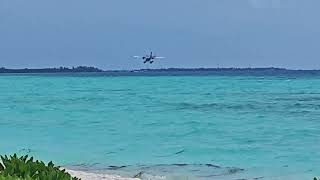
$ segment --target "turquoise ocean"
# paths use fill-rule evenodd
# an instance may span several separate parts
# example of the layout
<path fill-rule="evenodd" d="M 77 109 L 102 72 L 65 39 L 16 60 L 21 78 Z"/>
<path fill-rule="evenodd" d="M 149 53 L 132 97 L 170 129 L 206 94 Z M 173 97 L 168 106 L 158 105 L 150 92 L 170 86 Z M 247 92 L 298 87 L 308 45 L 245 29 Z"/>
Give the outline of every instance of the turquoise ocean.
<path fill-rule="evenodd" d="M 190 75 L 168 76 L 129 75 L 113 76 L 103 74 L 22 74 L 0 75 L 0 154 L 28 154 L 47 161 L 51 161 L 68 168 L 87 171 L 132 176 L 142 171 L 145 178 L 165 177 L 175 179 L 211 179 L 215 180 L 258 179 L 311 179 L 320 174 L 320 76 L 316 75 L 279 76 L 275 75 L 270 76 L 210 75 L 204 76 Z"/>

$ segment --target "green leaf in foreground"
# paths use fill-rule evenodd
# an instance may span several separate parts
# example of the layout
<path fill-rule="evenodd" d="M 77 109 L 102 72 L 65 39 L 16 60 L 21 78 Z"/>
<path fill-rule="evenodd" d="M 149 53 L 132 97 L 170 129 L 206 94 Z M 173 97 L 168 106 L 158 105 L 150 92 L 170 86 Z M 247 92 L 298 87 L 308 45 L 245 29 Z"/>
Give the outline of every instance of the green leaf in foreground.
<path fill-rule="evenodd" d="M 54 166 L 53 162 L 49 162 L 47 166 L 44 162 L 38 160 L 34 161 L 32 157 L 28 159 L 28 155 L 19 157 L 15 154 L 14 155 L 9 157 L 5 155 L 6 156 L 1 156 L 2 164 L 0 164 L 0 180 L 79 180 L 78 178 L 74 177 L 73 177 L 64 170 L 61 170 L 59 166 Z"/>

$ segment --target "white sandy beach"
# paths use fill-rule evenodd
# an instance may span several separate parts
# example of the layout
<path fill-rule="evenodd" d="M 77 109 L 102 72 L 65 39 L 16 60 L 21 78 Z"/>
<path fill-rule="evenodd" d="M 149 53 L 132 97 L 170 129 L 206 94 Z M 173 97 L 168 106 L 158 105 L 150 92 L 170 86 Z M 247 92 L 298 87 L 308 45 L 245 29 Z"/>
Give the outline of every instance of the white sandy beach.
<path fill-rule="evenodd" d="M 69 170 L 67 169 L 66 171 L 72 175 L 74 178 L 74 176 L 80 178 L 82 179 L 80 180 L 141 180 L 137 178 L 122 177 L 114 175 L 100 174 L 91 173 L 79 171 Z"/>
<path fill-rule="evenodd" d="M 147 174 L 143 174 L 143 177 L 139 178 L 125 177 L 126 176 L 113 175 L 101 173 L 95 173 L 97 172 L 91 173 L 93 172 L 87 172 L 75 170 L 66 169 L 67 172 L 73 176 L 71 177 L 77 177 L 82 179 L 80 180 L 139 180 L 143 179 L 152 180 L 193 180 L 187 177 L 174 177 L 170 178 L 162 176 L 155 176 Z"/>
<path fill-rule="evenodd" d="M 79 178 L 81 178 L 81 180 L 141 180 L 140 178 L 120 177 L 122 176 L 103 174 L 95 173 L 91 173 L 80 171 L 70 170 L 66 169 L 66 171 L 72 175 L 73 177 L 75 176 Z M 287 179 L 294 180 L 309 179 L 313 179 L 313 176 L 310 174 L 291 174 L 293 175 L 288 175 L 273 177 L 268 177 L 269 180 L 280 180 Z M 183 177 L 185 178 L 179 177 L 180 178 L 176 177 L 172 178 L 168 178 L 171 180 L 194 180 L 193 178 Z M 143 179 L 154 180 L 165 180 L 166 178 L 157 176 L 159 177 L 151 177 L 145 178 Z M 224 179 L 237 178 L 237 176 L 231 176 L 227 177 L 221 177 L 221 180 Z M 251 178 L 254 179 L 258 179 L 263 177 L 264 176 L 259 177 L 258 175 L 256 178 Z M 248 179 L 245 177 L 243 177 L 243 179 Z"/>

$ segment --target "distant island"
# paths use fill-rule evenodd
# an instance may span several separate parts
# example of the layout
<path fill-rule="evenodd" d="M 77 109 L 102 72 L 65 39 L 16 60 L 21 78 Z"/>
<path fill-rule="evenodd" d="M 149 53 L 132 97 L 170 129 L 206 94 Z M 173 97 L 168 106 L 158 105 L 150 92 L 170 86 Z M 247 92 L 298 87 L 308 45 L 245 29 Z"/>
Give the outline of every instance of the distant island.
<path fill-rule="evenodd" d="M 78 67 L 74 67 L 70 68 L 66 67 L 52 68 L 31 69 L 27 68 L 21 69 L 11 69 L 3 68 L 5 67 L 0 68 L 0 73 L 71 73 L 88 72 L 102 72 L 104 71 L 95 67 L 79 66 Z"/>
<path fill-rule="evenodd" d="M 103 70 L 95 67 L 81 66 L 76 67 L 71 68 L 67 67 L 51 68 L 31 69 L 27 68 L 21 69 L 9 69 L 4 67 L 0 68 L 0 74 L 21 73 L 35 73 L 33 74 L 40 73 L 102 73 L 112 75 L 302 75 L 320 75 L 320 70 L 294 70 L 282 68 L 276 68 L 272 67 L 268 68 L 177 68 L 155 69 L 149 69 L 127 70 Z"/>

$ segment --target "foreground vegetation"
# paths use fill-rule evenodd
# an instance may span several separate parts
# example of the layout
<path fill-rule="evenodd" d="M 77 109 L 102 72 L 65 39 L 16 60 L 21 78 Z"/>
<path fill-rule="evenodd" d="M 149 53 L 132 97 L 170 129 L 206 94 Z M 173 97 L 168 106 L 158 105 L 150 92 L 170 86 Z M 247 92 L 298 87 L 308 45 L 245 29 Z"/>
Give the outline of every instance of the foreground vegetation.
<path fill-rule="evenodd" d="M 73 177 L 64 170 L 61 170 L 59 166 L 55 166 L 52 162 L 50 162 L 46 165 L 44 162 L 36 160 L 34 162 L 33 157 L 29 158 L 28 159 L 28 155 L 19 157 L 15 154 L 12 156 L 1 156 L 2 163 L 0 163 L 0 180 L 80 180 L 79 178 Z"/>

